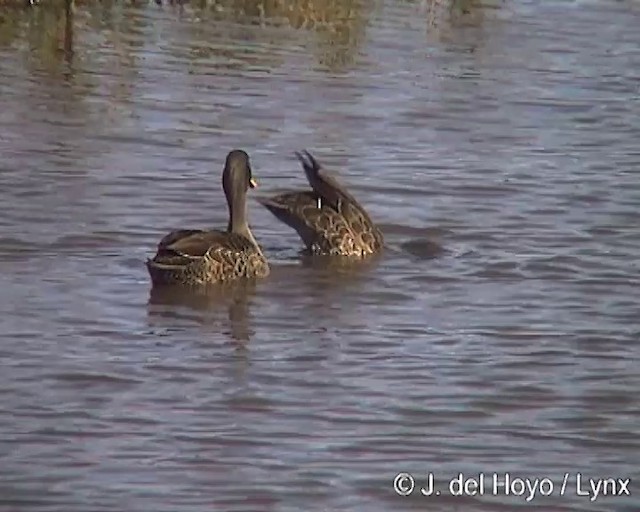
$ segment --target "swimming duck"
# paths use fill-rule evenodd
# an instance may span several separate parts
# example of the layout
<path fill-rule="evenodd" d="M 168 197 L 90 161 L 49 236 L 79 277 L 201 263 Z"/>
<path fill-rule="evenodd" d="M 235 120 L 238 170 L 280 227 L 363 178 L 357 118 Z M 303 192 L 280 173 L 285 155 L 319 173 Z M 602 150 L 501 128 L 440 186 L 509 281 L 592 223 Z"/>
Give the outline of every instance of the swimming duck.
<path fill-rule="evenodd" d="M 241 278 L 266 277 L 269 273 L 269 266 L 248 225 L 246 200 L 248 188 L 256 188 L 257 184 L 253 178 L 248 154 L 241 150 L 232 150 L 227 156 L 222 176 L 222 184 L 229 210 L 229 221 L 226 231 L 182 229 L 170 232 L 158 243 L 156 255 L 146 263 L 153 284 L 181 284 L 194 285 L 223 282 Z"/>
<path fill-rule="evenodd" d="M 364 208 L 357 201 L 335 178 L 326 171 L 308 151 L 295 153 L 302 165 L 312 190 L 288 192 L 272 197 L 259 200 L 273 215 L 296 231 L 311 254 L 320 255 L 343 256 L 354 258 L 363 258 L 380 251 L 383 246 L 383 234 L 374 224 Z"/>

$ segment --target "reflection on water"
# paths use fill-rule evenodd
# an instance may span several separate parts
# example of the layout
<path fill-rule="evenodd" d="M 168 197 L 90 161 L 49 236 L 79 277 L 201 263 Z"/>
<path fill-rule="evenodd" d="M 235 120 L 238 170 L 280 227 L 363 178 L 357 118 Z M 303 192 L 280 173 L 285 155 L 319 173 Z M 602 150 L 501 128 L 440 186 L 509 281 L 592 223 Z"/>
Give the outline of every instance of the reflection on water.
<path fill-rule="evenodd" d="M 183 318 L 189 324 L 195 320 L 204 325 L 215 328 L 223 327 L 219 331 L 239 342 L 249 342 L 251 335 L 251 317 L 249 309 L 250 299 L 255 293 L 255 281 L 244 282 L 198 287 L 164 286 L 151 287 L 148 304 L 148 314 L 152 326 L 173 325 Z M 220 316 L 225 316 L 224 320 L 220 321 Z"/>
<path fill-rule="evenodd" d="M 279 40 L 284 43 L 291 39 L 284 30 L 281 34 L 265 28 L 286 26 L 315 34 L 315 40 L 308 47 L 316 55 L 320 65 L 332 70 L 344 69 L 353 64 L 359 47 L 364 39 L 366 26 L 371 12 L 371 2 L 359 0 L 306 0 L 302 2 L 295 0 L 216 0 L 209 2 L 193 2 L 182 4 L 178 10 L 169 10 L 176 20 L 169 32 L 160 27 L 155 30 L 170 39 L 177 30 L 193 37 L 188 53 L 172 53 L 181 58 L 199 60 L 217 55 L 230 65 L 234 62 L 259 63 L 251 59 L 252 52 L 251 43 Z M 27 38 L 40 63 L 52 69 L 60 64 L 63 59 L 70 63 L 72 57 L 74 25 L 80 31 L 96 30 L 117 49 L 120 58 L 125 58 L 132 40 L 123 40 L 123 35 L 149 30 L 147 17 L 127 15 L 141 12 L 134 4 L 104 4 L 100 2 L 77 2 L 74 9 L 68 0 L 52 2 L 26 10 L 15 10 L 4 13 L 0 20 L 0 44 L 8 45 L 20 42 L 18 38 L 27 30 Z M 241 35 L 246 44 L 236 48 L 223 47 L 206 37 L 214 32 L 220 35 L 220 30 L 226 35 Z M 256 25 L 265 29 L 264 33 L 240 31 L 233 27 L 234 23 L 251 27 Z M 85 45 L 89 40 L 84 38 L 78 50 L 85 58 L 91 58 Z M 258 48 L 257 59 L 264 59 L 265 55 Z M 74 11 L 79 13 L 74 20 Z"/>
<path fill-rule="evenodd" d="M 432 497 L 428 510 L 510 511 L 523 506 L 562 511 L 639 510 L 638 494 L 592 501 L 575 493 L 575 473 L 640 480 L 638 340 L 638 221 L 640 10 L 637 2 L 314 0 L 217 1 L 157 5 L 153 2 L 77 2 L 74 11 L 43 2 L 38 8 L 0 8 L 0 477 L 0 509 L 14 511 L 178 511 L 424 510 L 425 499 L 399 498 L 390 487 L 397 472 L 434 473 L 441 485 L 455 475 L 511 471 L 521 477 L 550 477 L 557 487 L 568 470 L 574 491 L 526 502 L 519 496 Z M 248 149 L 262 194 L 298 187 L 305 179 L 293 152 L 305 147 L 318 154 L 368 209 L 385 234 L 386 248 L 378 257 L 359 263 L 301 256 L 299 237 L 250 200 L 251 228 L 271 261 L 272 274 L 262 281 L 196 290 L 151 287 L 144 263 L 163 234 L 176 227 L 213 228 L 227 224 L 227 207 L 219 182 L 224 155 L 236 146 Z"/>
<path fill-rule="evenodd" d="M 328 279 L 336 279 L 340 281 L 344 279 L 354 279 L 368 272 L 374 272 L 381 256 L 377 254 L 361 261 L 348 258 L 323 256 L 313 256 L 309 254 L 304 250 L 300 250 L 300 256 L 302 265 L 319 273 L 327 276 Z"/>
<path fill-rule="evenodd" d="M 488 9 L 492 9 L 499 8 L 503 0 L 487 1 L 489 0 L 455 0 L 451 1 L 435 0 L 424 0 L 421 2 L 425 12 L 428 26 L 432 29 L 441 28 L 442 25 L 446 25 L 450 29 L 457 27 L 476 25 L 481 25 Z"/>
<path fill-rule="evenodd" d="M 251 48 L 256 42 L 263 41 L 272 44 L 276 41 L 283 43 L 291 40 L 286 30 L 272 31 L 270 27 L 286 27 L 307 32 L 316 36 L 305 44 L 317 58 L 320 65 L 334 71 L 343 70 L 354 64 L 358 49 L 362 42 L 371 6 L 370 2 L 358 0 L 277 0 L 218 0 L 204 4 L 193 3 L 192 19 L 197 22 L 191 24 L 189 30 L 201 35 L 210 31 L 212 22 L 236 23 L 247 26 L 260 26 L 264 34 L 236 30 L 230 25 L 226 25 L 222 30 L 236 32 L 246 42 L 242 47 L 235 50 L 223 49 L 194 37 L 194 45 L 189 51 L 196 60 L 231 51 L 224 56 L 234 56 L 234 59 L 225 59 L 228 66 L 236 60 L 255 65 L 273 57 L 265 54 L 258 48 Z M 275 59 L 273 65 L 278 63 Z"/>
<path fill-rule="evenodd" d="M 224 56 L 229 65 L 237 59 L 251 64 L 251 45 L 236 49 L 224 48 L 203 38 L 213 30 L 212 23 L 235 23 L 248 26 L 273 27 L 286 26 L 315 33 L 316 40 L 308 46 L 316 56 L 320 65 L 334 71 L 343 71 L 356 64 L 358 52 L 366 37 L 366 28 L 374 11 L 372 2 L 364 0 L 215 0 L 208 2 L 191 2 L 181 3 L 178 11 L 169 11 L 177 17 L 178 24 L 170 29 L 188 33 L 193 37 L 192 44 L 187 53 L 177 53 L 177 57 L 197 60 L 215 55 Z M 121 36 L 147 30 L 149 20 L 141 16 L 128 16 L 130 12 L 139 12 L 135 2 L 122 4 L 85 1 L 51 0 L 29 9 L 16 9 L 3 13 L 0 19 L 0 44 L 9 45 L 18 41 L 26 29 L 30 49 L 39 62 L 53 70 L 66 61 L 65 73 L 69 73 L 74 49 L 74 26 L 79 30 L 96 30 L 115 47 L 120 58 L 125 58 L 132 40 L 125 41 Z M 474 0 L 452 1 L 426 0 L 421 3 L 430 31 L 441 34 L 445 24 L 449 29 L 457 24 L 481 24 L 487 7 L 496 8 L 500 3 L 493 5 Z M 267 39 L 279 38 L 285 44 L 290 38 L 269 30 Z M 78 50 L 85 58 L 90 58 L 84 39 Z M 245 32 L 243 38 L 248 44 L 256 36 L 256 32 Z M 226 28 L 218 25 L 215 31 L 236 32 L 229 24 Z M 73 17 L 78 8 L 80 16 Z M 260 52 L 256 57 L 265 57 Z"/>

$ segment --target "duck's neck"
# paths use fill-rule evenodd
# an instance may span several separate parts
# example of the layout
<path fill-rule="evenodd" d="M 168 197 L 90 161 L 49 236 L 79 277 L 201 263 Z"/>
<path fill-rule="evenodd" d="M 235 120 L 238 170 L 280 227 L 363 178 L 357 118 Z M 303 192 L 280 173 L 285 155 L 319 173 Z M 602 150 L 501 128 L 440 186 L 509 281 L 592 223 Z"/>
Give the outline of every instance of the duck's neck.
<path fill-rule="evenodd" d="M 252 233 L 247 221 L 247 209 L 246 194 L 241 194 L 239 193 L 234 196 L 228 197 L 229 215 L 228 232 L 229 232 L 241 235 L 250 240 L 255 247 L 261 252 L 259 246 Z"/>
<path fill-rule="evenodd" d="M 228 231 L 231 232 L 244 235 L 249 229 L 247 221 L 247 212 L 246 195 L 238 192 L 234 194 L 230 194 L 227 198 L 228 202 L 229 216 Z"/>

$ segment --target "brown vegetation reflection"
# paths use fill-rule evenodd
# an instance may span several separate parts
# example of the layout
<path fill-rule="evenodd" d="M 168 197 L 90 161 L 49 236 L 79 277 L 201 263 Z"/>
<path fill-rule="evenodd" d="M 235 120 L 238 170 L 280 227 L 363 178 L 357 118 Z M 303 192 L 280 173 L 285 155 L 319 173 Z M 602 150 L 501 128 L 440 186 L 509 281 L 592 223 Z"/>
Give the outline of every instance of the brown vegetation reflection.
<path fill-rule="evenodd" d="M 72 0 L 55 0 L 43 6 L 30 7 L 28 1 L 20 2 L 8 2 L 4 0 L 0 0 L 0 6 L 3 10 L 0 14 L 0 46 L 11 46 L 19 40 L 23 40 L 27 42 L 31 55 L 37 55 L 41 62 L 51 65 L 62 60 L 71 62 L 73 54 L 74 22 L 74 5 Z"/>
<path fill-rule="evenodd" d="M 94 36 L 99 33 L 116 47 L 123 37 L 137 32 L 131 21 L 143 17 L 127 15 L 132 11 L 146 9 L 166 9 L 176 21 L 169 31 L 163 30 L 162 44 L 169 44 L 178 32 L 187 32 L 194 36 L 191 58 L 219 56 L 228 61 L 252 65 L 251 50 L 244 45 L 233 46 L 234 41 L 256 40 L 269 45 L 284 45 L 291 42 L 284 30 L 276 34 L 268 27 L 288 27 L 313 34 L 305 43 L 322 68 L 334 71 L 344 70 L 353 64 L 364 39 L 366 26 L 374 3 L 369 0 L 200 0 L 158 7 L 150 2 L 99 2 L 88 0 L 41 0 L 40 4 L 29 7 L 29 2 L 20 0 L 10 3 L 14 8 L 2 10 L 0 14 L 0 45 L 9 46 L 25 38 L 29 43 L 30 51 L 39 54 L 41 62 L 54 67 L 62 58 L 70 61 L 75 51 L 88 50 L 100 41 Z M 224 45 L 216 44 L 221 38 L 220 27 L 211 25 L 212 20 L 232 22 L 238 27 L 225 28 L 222 34 L 227 40 Z M 264 67 L 266 57 L 262 54 L 258 57 Z M 127 44 L 134 45 L 134 40 L 127 36 Z M 8 0 L 0 0 L 1 7 L 7 5 Z"/>
<path fill-rule="evenodd" d="M 224 0 L 196 1 L 190 4 L 197 9 L 203 22 L 210 18 L 219 21 L 231 21 L 241 25 L 258 27 L 289 26 L 295 29 L 308 31 L 315 35 L 315 39 L 308 42 L 321 67 L 334 71 L 339 71 L 347 68 L 355 62 L 358 50 L 364 39 L 367 20 L 373 3 L 368 0 Z M 259 36 L 255 33 L 250 34 L 245 32 L 243 37 L 261 37 L 273 44 L 273 32 L 267 32 Z"/>
<path fill-rule="evenodd" d="M 98 2 L 90 0 L 42 0 L 40 4 L 32 6 L 25 2 L 2 4 L 8 0 L 0 0 L 0 47 L 11 48 L 20 52 L 24 52 L 25 60 L 32 71 L 43 72 L 53 75 L 64 75 L 68 80 L 75 76 L 74 63 L 79 60 L 91 63 L 97 45 L 110 44 L 114 50 L 100 67 L 107 67 L 114 74 L 123 69 L 131 69 L 133 62 L 132 51 L 133 41 L 123 44 L 123 34 L 129 34 L 136 31 L 135 23 L 144 23 L 144 18 L 126 15 L 126 10 L 134 7 L 108 2 Z M 85 75 L 83 82 L 88 79 Z"/>

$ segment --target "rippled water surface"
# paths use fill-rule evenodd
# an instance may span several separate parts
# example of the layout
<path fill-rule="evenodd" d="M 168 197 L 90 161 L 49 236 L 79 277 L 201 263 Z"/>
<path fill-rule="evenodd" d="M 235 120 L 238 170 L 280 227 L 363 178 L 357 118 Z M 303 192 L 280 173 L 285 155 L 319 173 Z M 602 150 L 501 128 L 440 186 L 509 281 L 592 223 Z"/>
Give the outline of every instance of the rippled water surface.
<path fill-rule="evenodd" d="M 53 8 L 7 9 L 0 19 L 0 511 L 116 512 L 477 510 L 632 511 L 640 510 L 640 323 L 640 4 L 632 1 L 494 1 L 483 6 L 426 2 L 325 0 L 263 2 L 248 0 L 184 6 L 80 4 L 71 19 Z M 251 226 L 272 263 L 271 277 L 257 283 L 197 293 L 152 291 L 144 264 L 165 232 L 176 227 L 225 227 L 227 211 L 219 181 L 225 155 L 234 146 L 249 151 L 260 187 L 252 196 L 306 185 L 293 151 L 306 148 L 339 174 L 384 230 L 388 247 L 378 260 L 348 268 L 300 259 L 297 235 L 252 201 Z M 447 482 L 459 473 L 551 479 L 552 496 L 484 496 L 450 497 Z M 631 496 L 588 498 L 588 478 L 630 478 Z M 403 470 L 417 477 L 414 495 L 402 498 L 394 492 L 393 477 Z M 419 496 L 428 472 L 433 472 L 441 496 Z M 569 473 L 564 497 L 559 495 L 565 472 Z"/>

